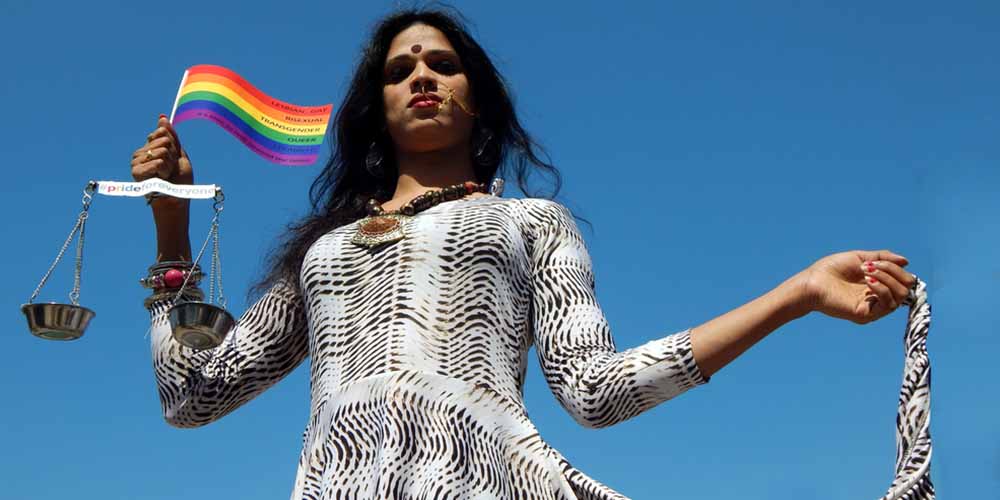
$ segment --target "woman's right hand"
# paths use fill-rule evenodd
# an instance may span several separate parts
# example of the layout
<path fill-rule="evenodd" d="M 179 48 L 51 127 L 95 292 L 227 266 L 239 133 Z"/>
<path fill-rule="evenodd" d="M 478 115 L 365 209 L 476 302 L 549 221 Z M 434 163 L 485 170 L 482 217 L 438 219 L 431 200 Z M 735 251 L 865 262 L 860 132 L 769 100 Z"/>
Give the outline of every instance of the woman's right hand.
<path fill-rule="evenodd" d="M 147 136 L 146 143 L 132 154 L 131 169 L 134 180 L 138 182 L 151 178 L 160 178 L 175 184 L 193 184 L 193 169 L 189 158 L 180 144 L 177 134 L 165 116 L 161 114 L 158 119 L 157 128 Z M 191 261 L 191 251 L 188 233 L 189 217 L 189 199 L 169 196 L 160 196 L 152 200 L 151 204 L 157 235 L 157 262 L 178 260 L 183 261 Z"/>
<path fill-rule="evenodd" d="M 161 114 L 158 119 L 157 128 L 148 135 L 145 144 L 139 148 L 132 154 L 131 167 L 132 176 L 136 182 L 156 177 L 175 184 L 193 184 L 193 170 L 189 157 L 181 145 L 176 132 L 165 116 Z M 152 203 L 157 207 L 163 207 L 169 209 L 186 209 L 190 200 L 166 196 L 162 196 L 154 199 Z"/>

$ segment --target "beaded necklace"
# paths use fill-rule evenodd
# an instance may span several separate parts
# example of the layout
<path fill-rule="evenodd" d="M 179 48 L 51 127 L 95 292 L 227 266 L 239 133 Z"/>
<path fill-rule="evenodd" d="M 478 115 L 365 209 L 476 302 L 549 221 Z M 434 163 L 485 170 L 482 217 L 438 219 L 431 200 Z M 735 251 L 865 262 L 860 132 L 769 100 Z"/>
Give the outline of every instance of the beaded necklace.
<path fill-rule="evenodd" d="M 449 186 L 439 190 L 430 190 L 414 198 L 398 209 L 391 211 L 385 211 L 375 198 L 369 199 L 366 208 L 368 216 L 359 221 L 358 229 L 351 241 L 356 244 L 370 248 L 382 244 L 398 241 L 405 238 L 404 223 L 417 213 L 443 202 L 459 199 L 475 192 L 488 193 L 487 185 L 482 183 L 467 182 Z"/>

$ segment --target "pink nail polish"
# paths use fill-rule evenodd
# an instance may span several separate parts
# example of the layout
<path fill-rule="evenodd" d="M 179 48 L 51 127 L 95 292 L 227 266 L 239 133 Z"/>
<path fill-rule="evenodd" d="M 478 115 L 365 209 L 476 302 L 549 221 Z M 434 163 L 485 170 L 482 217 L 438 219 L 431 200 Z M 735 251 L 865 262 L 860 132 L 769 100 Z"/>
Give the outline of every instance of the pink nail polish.
<path fill-rule="evenodd" d="M 873 284 L 878 282 L 877 281 L 874 277 L 868 276 L 870 277 L 867 277 L 868 282 Z"/>

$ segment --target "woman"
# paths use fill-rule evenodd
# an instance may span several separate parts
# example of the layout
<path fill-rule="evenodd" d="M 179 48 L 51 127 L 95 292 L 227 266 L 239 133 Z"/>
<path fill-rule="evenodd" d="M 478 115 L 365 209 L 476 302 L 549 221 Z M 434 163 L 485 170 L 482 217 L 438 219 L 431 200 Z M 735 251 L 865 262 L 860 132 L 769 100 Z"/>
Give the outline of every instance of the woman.
<path fill-rule="evenodd" d="M 154 365 L 165 418 L 172 426 L 193 427 L 212 423 L 267 389 L 311 355 L 311 409 L 291 498 L 624 498 L 575 468 L 541 439 L 524 411 L 522 391 L 529 347 L 535 344 L 542 371 L 559 402 L 581 425 L 598 428 L 621 422 L 697 386 L 773 330 L 814 310 L 862 324 L 885 316 L 901 304 L 915 280 L 904 257 L 888 251 L 850 251 L 826 256 L 763 296 L 706 323 L 618 353 L 596 298 L 590 257 L 569 210 L 547 198 L 504 199 L 485 185 L 506 166 L 513 166 L 523 190 L 529 166 L 558 175 L 536 152 L 536 146 L 519 125 L 502 80 L 484 52 L 455 19 L 438 11 L 407 11 L 390 16 L 378 24 L 336 119 L 334 154 L 310 191 L 314 213 L 292 226 L 258 289 L 264 291 L 220 347 L 196 352 L 172 341 L 165 314 L 173 289 L 159 289 L 146 301 L 152 315 Z M 164 116 L 132 159 L 135 180 L 157 176 L 177 183 L 193 183 L 191 162 Z M 152 272 L 162 274 L 167 267 L 190 269 L 187 200 L 162 197 L 151 200 L 160 251 Z M 397 211 L 413 216 L 374 217 Z"/>

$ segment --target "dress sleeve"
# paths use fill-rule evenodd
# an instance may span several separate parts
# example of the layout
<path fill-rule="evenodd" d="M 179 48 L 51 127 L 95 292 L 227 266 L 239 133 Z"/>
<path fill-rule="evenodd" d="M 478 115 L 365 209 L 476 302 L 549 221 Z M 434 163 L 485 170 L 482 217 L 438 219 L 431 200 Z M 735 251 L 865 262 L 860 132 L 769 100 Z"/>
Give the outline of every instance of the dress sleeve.
<path fill-rule="evenodd" d="M 577 422 L 588 428 L 606 427 L 626 420 L 709 380 L 699 369 L 691 352 L 690 328 L 621 352 L 617 351 L 609 326 L 595 296 L 595 280 L 588 251 L 569 210 L 562 205 L 548 200 L 533 200 L 528 219 L 533 227 L 534 239 L 530 244 L 532 264 L 532 324 L 535 344 L 542 371 L 556 398 Z"/>
<path fill-rule="evenodd" d="M 169 306 L 167 299 L 150 304 L 152 360 L 163 414 L 168 424 L 181 428 L 199 427 L 220 419 L 275 384 L 296 368 L 308 354 L 308 327 L 302 298 L 283 282 L 279 282 L 246 311 L 229 332 L 222 344 L 213 349 L 195 350 L 184 346 L 173 339 L 167 313 Z"/>

